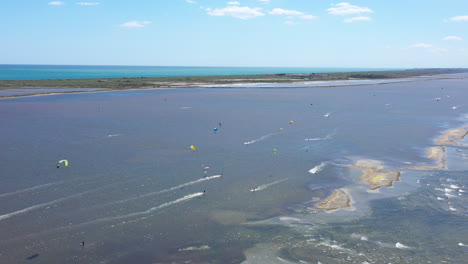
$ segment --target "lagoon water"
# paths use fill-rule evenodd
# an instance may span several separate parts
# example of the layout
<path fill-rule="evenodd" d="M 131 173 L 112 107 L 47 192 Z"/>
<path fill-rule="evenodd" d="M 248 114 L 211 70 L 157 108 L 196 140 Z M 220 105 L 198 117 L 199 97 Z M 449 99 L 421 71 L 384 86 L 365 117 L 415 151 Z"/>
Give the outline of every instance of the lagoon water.
<path fill-rule="evenodd" d="M 249 75 L 262 74 L 285 73 L 314 73 L 337 72 L 373 71 L 386 70 L 391 70 L 393 69 L 371 68 L 334 68 L 300 67 L 208 67 L 186 66 L 124 66 L 78 65 L 16 65 L 0 64 L 0 80 L 20 80 L 43 79 L 71 79 L 94 78 L 114 78 L 137 77 L 164 77 L 187 76 L 211 76 L 234 75 Z"/>
<path fill-rule="evenodd" d="M 402 170 L 401 181 L 372 193 L 359 180 L 360 172 L 343 166 L 364 158 L 384 161 L 390 169 L 431 162 L 425 155 L 425 148 L 433 146 L 433 139 L 449 128 L 459 127 L 468 122 L 467 79 L 453 79 L 345 87 L 325 87 L 297 89 L 171 89 L 70 94 L 4 99 L 0 101 L 0 121 L 2 125 L 0 144 L 0 263 L 403 263 L 464 263 L 468 258 L 467 147 L 449 147 L 449 169 L 442 171 L 418 171 Z M 313 202 L 324 198 L 337 188 L 347 188 L 355 201 L 356 211 L 323 212 L 312 208 Z M 57 169 L 56 161 L 66 158 L 71 165 Z M 313 174 L 308 171 L 320 164 L 325 164 Z M 193 144 L 198 149 L 194 152 L 188 147 Z"/>

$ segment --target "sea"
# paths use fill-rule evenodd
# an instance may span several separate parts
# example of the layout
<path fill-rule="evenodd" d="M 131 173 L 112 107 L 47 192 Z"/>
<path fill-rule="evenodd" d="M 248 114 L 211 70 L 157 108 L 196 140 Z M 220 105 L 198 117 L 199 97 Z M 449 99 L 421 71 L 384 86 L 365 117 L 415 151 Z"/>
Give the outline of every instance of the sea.
<path fill-rule="evenodd" d="M 145 77 L 166 77 L 189 76 L 208 76 L 241 75 L 273 74 L 284 73 L 314 73 L 337 72 L 374 71 L 385 70 L 391 70 L 380 68 L 328 68 L 284 67 L 203 67 L 181 66 L 106 66 L 74 65 L 16 65 L 0 64 L 0 80 L 60 79 L 106 78 Z"/>
<path fill-rule="evenodd" d="M 447 170 L 411 170 L 404 167 L 433 164 L 425 152 L 445 130 L 465 126 L 468 122 L 468 75 L 459 74 L 437 80 L 414 80 L 396 83 L 375 83 L 336 87 L 284 88 L 279 84 L 273 89 L 255 87 L 189 88 L 96 92 L 5 98 L 0 100 L 0 205 L 0 263 L 323 263 L 412 263 L 465 263 L 468 258 L 468 149 L 466 145 L 446 147 Z M 364 159 L 381 161 L 387 170 L 401 171 L 400 181 L 390 186 L 371 191 L 361 179 L 361 172 L 347 165 Z M 324 211 L 314 208 L 314 204 L 328 196 L 336 189 L 346 189 L 353 198 L 352 210 Z"/>

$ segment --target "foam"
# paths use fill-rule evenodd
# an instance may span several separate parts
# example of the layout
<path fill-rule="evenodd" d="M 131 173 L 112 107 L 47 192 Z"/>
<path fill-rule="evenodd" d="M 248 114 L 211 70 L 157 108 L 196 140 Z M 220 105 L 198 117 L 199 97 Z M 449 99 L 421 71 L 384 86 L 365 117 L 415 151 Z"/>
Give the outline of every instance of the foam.
<path fill-rule="evenodd" d="M 111 134 L 107 135 L 107 137 L 116 137 L 124 135 L 122 134 Z"/>
<path fill-rule="evenodd" d="M 410 247 L 403 244 L 399 242 L 398 241 L 395 245 L 396 248 L 403 249 L 410 249 Z"/>
<path fill-rule="evenodd" d="M 308 172 L 312 174 L 315 174 L 321 171 L 327 164 L 326 162 L 323 162 L 318 165 L 309 170 Z"/>

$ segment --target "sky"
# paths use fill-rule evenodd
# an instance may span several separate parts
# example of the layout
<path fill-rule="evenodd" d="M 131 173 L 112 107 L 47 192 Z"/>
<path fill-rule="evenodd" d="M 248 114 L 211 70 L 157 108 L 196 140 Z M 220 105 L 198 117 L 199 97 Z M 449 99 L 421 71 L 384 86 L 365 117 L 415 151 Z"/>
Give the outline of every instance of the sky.
<path fill-rule="evenodd" d="M 333 1 L 327 0 L 246 0 L 240 1 L 204 0 L 95 0 L 87 2 L 75 1 L 5 0 L 0 3 L 0 30 L 2 37 L 0 44 L 0 64 L 110 65 L 201 66 L 303 67 L 350 67 L 361 68 L 468 67 L 468 0 L 366 0 Z"/>

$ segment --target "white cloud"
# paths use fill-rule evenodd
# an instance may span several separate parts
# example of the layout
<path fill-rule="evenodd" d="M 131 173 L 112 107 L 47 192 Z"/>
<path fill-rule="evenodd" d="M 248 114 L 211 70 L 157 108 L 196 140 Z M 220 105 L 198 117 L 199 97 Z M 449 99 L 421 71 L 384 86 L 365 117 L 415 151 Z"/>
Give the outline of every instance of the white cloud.
<path fill-rule="evenodd" d="M 295 16 L 304 15 L 304 13 L 299 11 L 293 10 L 287 10 L 279 8 L 276 8 L 269 12 L 269 14 L 274 15 L 286 15 Z"/>
<path fill-rule="evenodd" d="M 305 19 L 315 19 L 318 17 L 311 15 L 302 15 L 304 16 L 300 16 L 300 18 Z"/>
<path fill-rule="evenodd" d="M 443 40 L 446 40 L 453 41 L 451 40 L 456 41 L 462 41 L 463 39 L 462 37 L 456 36 L 445 36 L 447 37 L 443 38 Z"/>
<path fill-rule="evenodd" d="M 317 16 L 309 15 L 308 15 L 300 11 L 294 10 L 289 10 L 278 8 L 276 8 L 269 12 L 269 14 L 274 15 L 280 15 L 291 16 L 295 16 L 304 19 L 315 19 L 316 17 Z"/>
<path fill-rule="evenodd" d="M 433 46 L 434 45 L 423 43 L 418 43 L 416 44 L 410 45 L 410 48 L 432 48 Z"/>
<path fill-rule="evenodd" d="M 343 22 L 350 23 L 358 21 L 371 21 L 372 19 L 372 18 L 364 16 L 357 16 L 359 17 L 354 17 L 343 20 L 345 21 Z"/>
<path fill-rule="evenodd" d="M 374 12 L 369 8 L 367 7 L 363 7 L 352 5 L 349 3 L 343 2 L 335 5 L 333 6 L 336 6 L 328 9 L 327 8 L 328 13 L 334 15 L 346 15 L 355 14 L 366 13 L 370 13 Z"/>
<path fill-rule="evenodd" d="M 93 6 L 101 4 L 98 2 L 78 2 L 77 5 Z"/>
<path fill-rule="evenodd" d="M 197 2 L 193 0 L 186 0 L 186 2 L 192 4 L 196 4 Z"/>
<path fill-rule="evenodd" d="M 236 1 L 231 1 L 226 4 L 230 5 L 240 5 L 240 2 Z"/>
<path fill-rule="evenodd" d="M 128 21 L 130 22 L 126 22 L 120 25 L 121 27 L 130 28 L 142 28 L 151 23 L 150 21 Z"/>
<path fill-rule="evenodd" d="M 464 16 L 459 16 L 451 17 L 450 20 L 453 21 L 468 21 L 468 15 Z"/>
<path fill-rule="evenodd" d="M 219 8 L 215 9 L 207 8 L 206 10 L 209 15 L 214 16 L 229 16 L 241 19 L 249 19 L 260 16 L 264 16 L 265 14 L 261 12 L 261 8 L 239 7 L 241 6 L 226 6 L 228 7 L 217 9 Z"/>
<path fill-rule="evenodd" d="M 284 22 L 286 23 L 284 24 L 292 26 L 295 25 L 299 24 L 293 21 L 288 21 L 290 20 Z"/>
<path fill-rule="evenodd" d="M 66 3 L 59 1 L 51 1 L 53 2 L 49 2 L 48 5 L 59 6 L 63 5 Z"/>
<path fill-rule="evenodd" d="M 269 3 L 271 1 L 269 0 L 258 0 L 261 2 L 265 3 Z"/>

